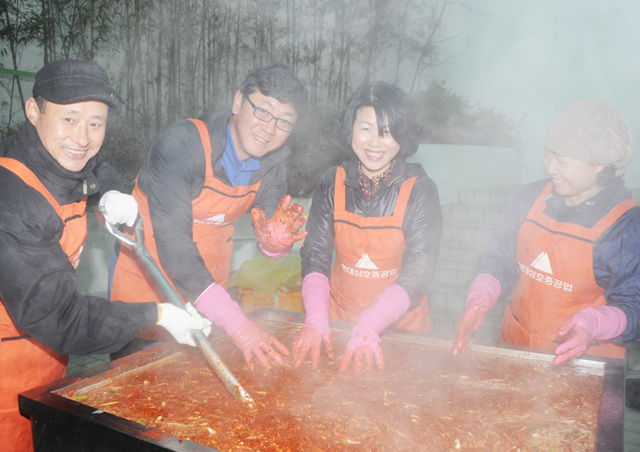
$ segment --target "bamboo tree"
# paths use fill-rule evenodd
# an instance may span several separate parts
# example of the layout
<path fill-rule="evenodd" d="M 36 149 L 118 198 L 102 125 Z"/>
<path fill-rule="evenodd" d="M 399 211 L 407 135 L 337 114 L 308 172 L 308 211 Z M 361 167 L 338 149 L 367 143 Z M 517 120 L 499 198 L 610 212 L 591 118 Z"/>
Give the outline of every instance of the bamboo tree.
<path fill-rule="evenodd" d="M 413 79 L 410 87 L 409 92 L 413 92 L 417 85 L 421 74 L 427 64 L 429 58 L 434 58 L 437 54 L 437 43 L 435 39 L 436 34 L 440 29 L 443 21 L 443 17 L 448 5 L 448 0 L 437 0 L 427 18 L 425 22 L 427 25 L 426 35 L 422 40 L 420 51 L 415 67 Z"/>
<path fill-rule="evenodd" d="M 404 56 L 404 46 L 406 35 L 406 27 L 408 20 L 408 15 L 411 3 L 412 2 L 407 1 L 404 3 L 404 7 L 399 23 L 399 31 L 396 36 L 398 43 L 398 50 L 396 54 L 396 67 L 394 79 L 394 83 L 399 83 L 400 79 L 400 69 Z"/>
<path fill-rule="evenodd" d="M 6 0 L 0 3 L 2 7 L 2 14 L 0 14 L 0 40 L 6 43 L 7 47 L 1 51 L 3 55 L 8 52 L 12 67 L 15 71 L 19 71 L 19 57 L 24 47 L 30 43 L 36 41 L 40 30 L 38 23 L 34 16 L 24 13 L 25 7 L 20 1 L 10 5 Z M 13 90 L 17 89 L 19 98 L 19 111 L 21 112 L 26 99 L 22 87 L 20 77 L 14 74 L 11 78 L 9 91 L 12 95 Z M 13 114 L 13 102 L 14 96 L 10 95 L 9 99 L 9 112 L 8 116 L 10 125 Z"/>
<path fill-rule="evenodd" d="M 156 45 L 157 45 L 155 60 L 156 58 L 156 68 L 154 80 L 155 80 L 156 93 L 154 101 L 155 107 L 155 126 L 156 130 L 160 130 L 163 122 L 163 108 L 164 103 L 163 88 L 164 77 L 163 66 L 163 49 L 165 44 L 164 23 L 164 8 L 156 5 L 158 14 L 157 39 Z"/>

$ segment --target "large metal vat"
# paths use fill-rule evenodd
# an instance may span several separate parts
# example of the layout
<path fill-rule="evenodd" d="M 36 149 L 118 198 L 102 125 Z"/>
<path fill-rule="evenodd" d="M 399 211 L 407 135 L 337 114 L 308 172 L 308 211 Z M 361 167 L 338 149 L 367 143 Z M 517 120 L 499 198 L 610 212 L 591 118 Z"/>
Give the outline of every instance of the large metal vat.
<path fill-rule="evenodd" d="M 144 351 L 86 372 L 25 393 L 20 396 L 20 411 L 31 417 L 36 451 L 144 451 L 208 451 L 219 450 L 214 446 L 201 445 L 144 425 L 139 422 L 110 414 L 108 407 L 94 407 L 83 403 L 81 398 L 72 399 L 64 396 L 70 394 L 82 394 L 116 381 L 124 375 L 134 373 L 172 357 L 183 349 L 167 344 Z M 593 450 L 602 451 L 622 450 L 624 361 L 619 360 L 581 359 L 573 361 L 571 368 L 590 376 L 597 375 L 602 377 L 596 444 Z M 551 356 L 526 350 L 472 345 L 468 353 L 497 357 L 501 360 L 535 366 L 549 366 Z M 252 318 L 268 329 L 299 328 L 304 319 L 303 315 L 272 310 L 254 312 Z M 431 349 L 450 350 L 451 341 L 399 331 L 389 331 L 383 337 L 383 345 L 389 341 L 421 346 L 426 351 Z M 385 353 L 385 371 L 374 371 L 375 376 L 359 378 L 377 378 L 379 382 L 396 378 L 398 382 L 387 382 L 400 387 L 408 382 L 397 376 L 398 358 Z M 249 376 L 237 368 L 239 361 L 230 358 L 228 363 L 240 381 L 250 393 L 257 387 L 247 380 Z M 450 375 L 439 375 L 441 380 L 454 380 L 467 377 L 458 370 Z M 386 400 L 382 401 L 380 412 L 398 418 L 398 412 L 392 412 Z M 358 441 L 341 442 L 343 450 L 360 450 Z M 332 324 L 335 334 L 349 332 L 348 325 Z M 521 429 L 528 431 L 537 429 L 538 425 L 528 426 L 525 420 Z M 420 361 L 428 368 L 430 363 L 419 355 L 411 358 Z M 211 388 L 221 384 L 212 376 Z M 414 405 L 429 404 L 422 400 L 416 400 Z M 253 396 L 259 403 L 261 395 L 254 392 Z M 542 435 L 544 428 L 531 434 Z M 497 386 L 494 380 L 484 386 Z M 478 413 L 484 409 L 479 401 Z M 428 378 L 422 384 L 430 387 Z M 442 421 L 442 426 L 452 425 Z M 381 443 L 379 450 L 386 450 Z M 354 382 L 358 377 L 351 376 Z M 226 362 L 227 356 L 221 355 Z M 570 415 L 566 422 L 571 422 Z"/>

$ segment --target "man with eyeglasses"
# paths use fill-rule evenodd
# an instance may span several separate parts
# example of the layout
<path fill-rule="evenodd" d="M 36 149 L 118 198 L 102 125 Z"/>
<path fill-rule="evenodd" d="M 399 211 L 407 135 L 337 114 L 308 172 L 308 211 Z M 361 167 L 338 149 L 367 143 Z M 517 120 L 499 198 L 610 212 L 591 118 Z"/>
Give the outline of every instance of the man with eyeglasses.
<path fill-rule="evenodd" d="M 267 369 L 274 362 L 280 364 L 289 352 L 285 346 L 248 319 L 226 290 L 232 254 L 234 223 L 250 209 L 260 250 L 265 255 L 273 258 L 284 257 L 295 242 L 305 237 L 307 231 L 300 231 L 305 219 L 302 207 L 291 203 L 291 197 L 287 195 L 286 160 L 291 151 L 284 145 L 299 118 L 306 111 L 308 99 L 307 89 L 286 65 L 274 64 L 250 71 L 236 93 L 230 110 L 210 112 L 197 119 L 187 119 L 174 124 L 162 132 L 154 142 L 140 171 L 133 191 L 144 225 L 145 245 L 184 301 L 194 302 L 197 309 L 225 331 L 243 354 L 250 369 L 254 369 L 254 358 Z M 161 302 L 162 296 L 129 248 L 116 245 L 112 277 L 110 298 L 132 302 L 151 299 Z M 161 331 L 146 332 L 120 354 L 126 354 L 165 339 Z M 132 228 L 125 228 L 125 233 L 133 234 Z"/>

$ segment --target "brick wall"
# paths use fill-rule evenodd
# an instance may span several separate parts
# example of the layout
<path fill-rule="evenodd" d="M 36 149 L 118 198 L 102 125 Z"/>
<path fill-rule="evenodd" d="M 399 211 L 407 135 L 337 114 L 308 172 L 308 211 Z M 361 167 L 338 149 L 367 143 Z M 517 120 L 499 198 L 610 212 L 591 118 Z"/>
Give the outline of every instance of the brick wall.
<path fill-rule="evenodd" d="M 447 338 L 453 338 L 457 321 L 463 311 L 467 288 L 474 275 L 476 262 L 481 248 L 495 232 L 509 205 L 516 187 L 495 187 L 493 188 L 467 188 L 459 190 L 457 203 L 443 205 L 442 210 L 444 222 L 436 278 L 428 290 L 431 316 L 431 333 L 436 336 Z M 507 300 L 498 301 L 488 314 L 480 329 L 476 334 L 478 341 L 485 343 L 494 343 L 498 341 L 500 324 Z"/>

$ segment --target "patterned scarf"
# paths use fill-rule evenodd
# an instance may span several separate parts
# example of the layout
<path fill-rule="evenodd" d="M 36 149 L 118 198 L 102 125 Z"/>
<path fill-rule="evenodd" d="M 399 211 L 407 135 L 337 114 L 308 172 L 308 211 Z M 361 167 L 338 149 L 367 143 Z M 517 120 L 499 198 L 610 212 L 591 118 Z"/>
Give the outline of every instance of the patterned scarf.
<path fill-rule="evenodd" d="M 363 174 L 361 161 L 359 162 L 358 169 L 358 179 L 361 189 L 362 189 L 367 201 L 370 201 L 371 199 L 376 193 L 382 184 L 384 182 L 388 181 L 395 165 L 395 159 L 391 161 L 391 162 L 388 168 L 383 173 L 373 177 L 372 180 Z"/>

